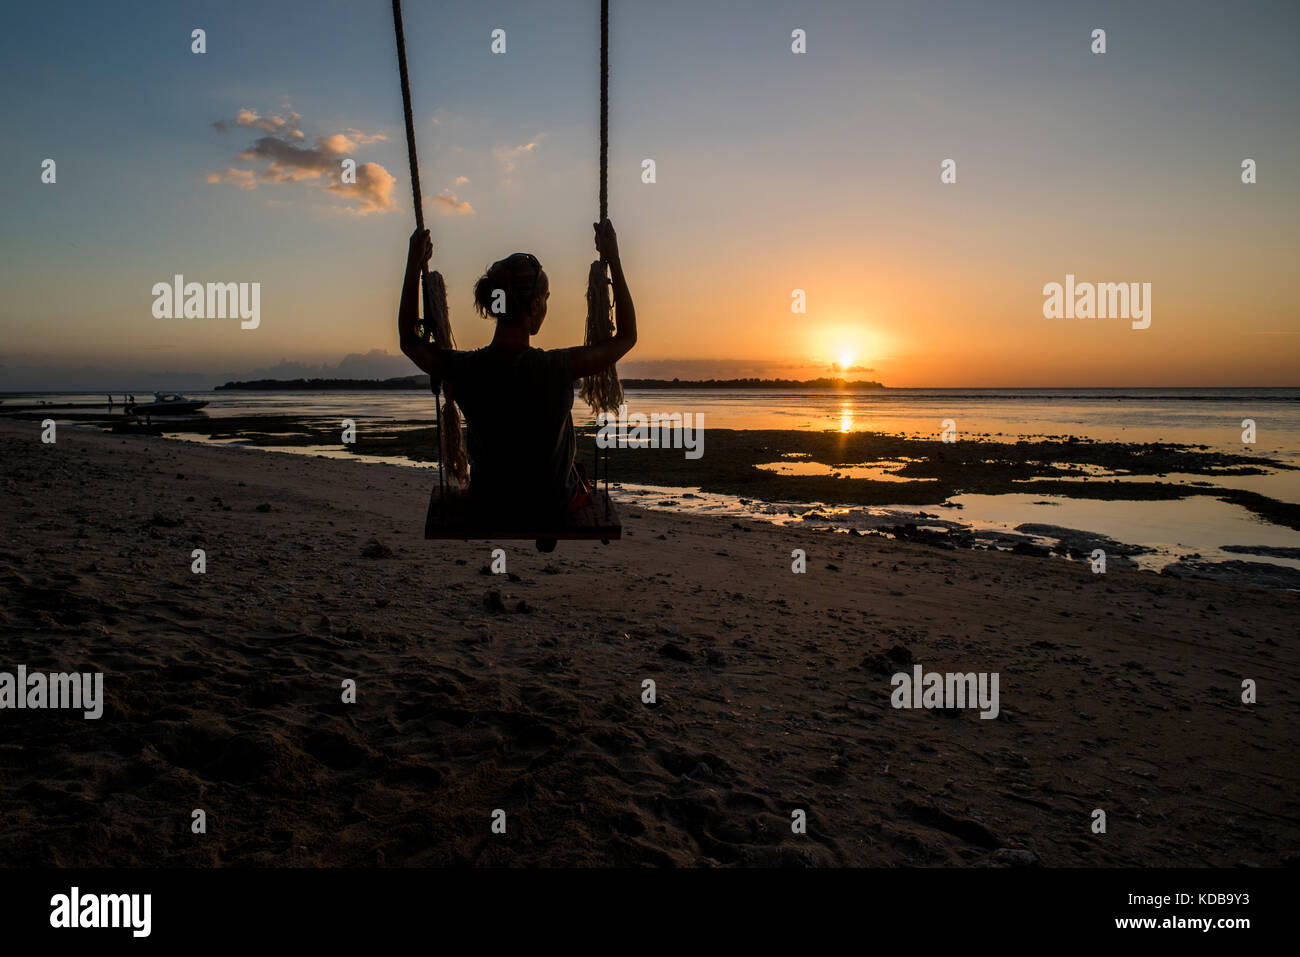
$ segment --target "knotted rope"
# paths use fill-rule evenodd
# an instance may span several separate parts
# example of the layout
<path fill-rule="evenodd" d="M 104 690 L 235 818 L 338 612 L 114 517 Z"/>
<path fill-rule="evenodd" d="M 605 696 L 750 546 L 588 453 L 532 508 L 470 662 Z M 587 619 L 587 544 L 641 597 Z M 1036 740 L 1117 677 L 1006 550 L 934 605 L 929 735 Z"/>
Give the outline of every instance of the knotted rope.
<path fill-rule="evenodd" d="M 612 337 L 615 330 L 606 261 L 599 259 L 591 264 L 586 295 L 587 309 L 585 344 L 591 345 Z M 600 108 L 599 181 L 599 222 L 603 223 L 608 217 L 608 160 L 609 0 L 601 0 Z M 617 410 L 623 402 L 623 392 L 616 367 L 612 365 L 600 373 L 584 378 L 579 389 L 579 395 L 596 412 Z"/>

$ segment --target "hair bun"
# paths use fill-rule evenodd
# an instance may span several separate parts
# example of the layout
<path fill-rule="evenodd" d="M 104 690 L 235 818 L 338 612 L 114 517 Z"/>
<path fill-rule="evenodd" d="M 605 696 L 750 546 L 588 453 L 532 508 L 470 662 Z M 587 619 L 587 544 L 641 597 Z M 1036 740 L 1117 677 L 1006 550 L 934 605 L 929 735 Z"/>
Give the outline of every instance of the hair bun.
<path fill-rule="evenodd" d="M 475 310 L 484 318 L 496 320 L 504 319 L 513 320 L 517 318 L 516 304 L 524 304 L 538 287 L 537 283 L 542 271 L 539 261 L 532 254 L 517 252 L 492 263 L 476 282 L 474 289 Z M 499 289 L 505 292 L 505 309 L 503 313 L 493 312 L 493 306 Z"/>

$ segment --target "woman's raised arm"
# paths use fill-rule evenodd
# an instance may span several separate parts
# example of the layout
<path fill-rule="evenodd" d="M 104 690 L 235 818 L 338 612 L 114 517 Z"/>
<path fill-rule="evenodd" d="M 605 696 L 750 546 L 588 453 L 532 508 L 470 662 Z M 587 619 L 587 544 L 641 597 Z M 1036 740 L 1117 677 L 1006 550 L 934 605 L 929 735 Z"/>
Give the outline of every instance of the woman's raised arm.
<path fill-rule="evenodd" d="M 600 342 L 570 349 L 574 379 L 595 375 L 614 364 L 633 348 L 637 339 L 635 308 L 624 276 L 615 231 L 609 219 L 594 225 L 596 246 L 601 258 L 608 262 L 613 283 L 616 331 L 614 336 Z"/>
<path fill-rule="evenodd" d="M 432 344 L 419 336 L 417 330 L 420 320 L 418 307 L 420 292 L 421 266 L 431 259 L 433 249 L 430 232 L 426 230 L 416 230 L 411 236 L 407 262 L 402 287 L 398 316 L 399 338 L 401 351 L 421 369 L 435 379 L 440 379 L 440 350 Z"/>

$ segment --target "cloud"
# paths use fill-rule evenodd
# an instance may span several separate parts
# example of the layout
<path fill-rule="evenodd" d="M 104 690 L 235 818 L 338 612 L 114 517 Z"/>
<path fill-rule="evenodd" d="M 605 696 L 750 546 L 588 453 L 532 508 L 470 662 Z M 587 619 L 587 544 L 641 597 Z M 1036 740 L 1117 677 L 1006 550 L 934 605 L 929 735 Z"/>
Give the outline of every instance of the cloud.
<path fill-rule="evenodd" d="M 235 121 L 238 126 L 255 128 L 273 134 L 300 132 L 301 115 L 297 113 L 290 113 L 287 117 L 276 115 L 264 117 L 252 110 L 241 108 L 236 115 Z"/>
<path fill-rule="evenodd" d="M 468 201 L 461 201 L 456 193 L 450 189 L 444 189 L 441 193 L 431 197 L 427 197 L 425 202 L 435 204 L 445 212 L 460 215 L 474 215 L 475 211 Z"/>
<path fill-rule="evenodd" d="M 387 142 L 387 136 L 383 134 L 366 134 L 360 131 L 350 128 L 344 132 L 357 143 L 364 145 L 369 145 L 378 142 Z"/>
<path fill-rule="evenodd" d="M 826 367 L 826 371 L 844 373 L 875 372 L 874 368 L 860 365 L 851 365 L 847 367 L 842 366 L 839 362 L 832 362 Z"/>
<path fill-rule="evenodd" d="M 432 164 L 447 171 L 447 179 L 441 183 L 457 193 L 463 192 L 472 182 L 477 191 L 521 184 L 535 168 L 549 160 L 551 165 L 561 163 L 567 144 L 559 143 L 560 155 L 551 156 L 556 151 L 549 131 L 535 127 L 521 130 L 495 113 L 456 113 L 439 106 L 430 118 L 420 123 L 428 133 L 421 138 L 421 155 L 434 158 Z M 481 194 L 474 199 L 482 201 Z"/>
<path fill-rule="evenodd" d="M 219 120 L 212 125 L 221 132 L 228 132 L 232 125 L 265 132 L 237 156 L 238 160 L 252 164 L 265 164 L 259 169 L 227 169 L 206 174 L 207 183 L 232 183 L 248 191 L 263 185 L 284 185 L 305 184 L 338 195 L 356 204 L 348 210 L 359 215 L 396 209 L 393 197 L 394 178 L 381 164 L 370 162 L 358 164 L 355 183 L 342 183 L 342 160 L 352 159 L 359 146 L 387 140 L 385 134 L 369 134 L 353 129 L 318 137 L 309 146 L 302 128 L 302 116 L 294 112 L 264 116 L 251 109 L 239 109 L 233 121 Z"/>
<path fill-rule="evenodd" d="M 240 160 L 255 162 L 264 160 L 269 162 L 268 171 L 274 174 L 262 178 L 275 182 L 290 182 L 308 178 L 316 178 L 326 171 L 340 170 L 340 163 L 357 145 L 341 133 L 332 136 L 319 138 L 313 147 L 303 147 L 273 136 L 263 136 L 238 156 Z"/>
<path fill-rule="evenodd" d="M 236 377 L 244 379 L 269 378 L 287 379 L 300 378 L 338 378 L 383 379 L 407 375 L 418 375 L 419 371 L 404 355 L 390 354 L 387 350 L 376 348 L 364 353 L 350 353 L 337 363 L 310 363 L 282 358 L 276 363 L 268 367 L 246 370 Z"/>
<path fill-rule="evenodd" d="M 619 362 L 619 373 L 627 378 L 680 378 L 684 379 L 777 378 L 808 379 L 825 376 L 822 363 L 805 361 L 718 358 L 718 359 L 627 359 Z"/>
<path fill-rule="evenodd" d="M 318 148 L 334 154 L 342 154 L 354 151 L 358 145 L 356 141 L 349 139 L 345 134 L 335 134 L 328 137 L 323 137 L 317 141 Z"/>
<path fill-rule="evenodd" d="M 363 215 L 375 212 L 383 212 L 396 208 L 392 195 L 396 180 L 382 165 L 375 163 L 364 163 L 357 167 L 356 184 L 345 184 L 341 182 L 330 182 L 324 187 L 327 191 L 337 193 L 358 201 L 359 207 L 351 211 Z"/>
<path fill-rule="evenodd" d="M 511 147 L 500 145 L 492 147 L 492 154 L 504 168 L 504 172 L 508 175 L 515 172 L 521 159 L 536 149 L 544 135 L 539 134 L 528 143 Z"/>
<path fill-rule="evenodd" d="M 209 356 L 178 356 L 170 346 L 161 343 L 155 356 L 136 355 L 140 363 L 128 365 L 129 359 L 112 366 L 106 357 L 95 358 L 96 366 L 77 358 L 0 353 L 0 381 L 14 391 L 40 391 L 55 390 L 147 393 L 151 390 L 194 392 L 211 390 L 215 385 L 234 380 L 313 378 L 332 378 L 384 379 L 419 374 L 419 370 L 405 356 L 391 354 L 382 349 L 349 354 L 340 361 L 314 363 L 284 360 L 265 368 L 220 368 Z M 137 347 L 132 353 L 142 353 L 154 347 Z"/>
<path fill-rule="evenodd" d="M 228 168 L 224 170 L 208 173 L 206 179 L 207 183 L 219 183 L 224 182 L 233 183 L 246 190 L 253 190 L 256 186 L 256 175 L 254 171 Z"/>

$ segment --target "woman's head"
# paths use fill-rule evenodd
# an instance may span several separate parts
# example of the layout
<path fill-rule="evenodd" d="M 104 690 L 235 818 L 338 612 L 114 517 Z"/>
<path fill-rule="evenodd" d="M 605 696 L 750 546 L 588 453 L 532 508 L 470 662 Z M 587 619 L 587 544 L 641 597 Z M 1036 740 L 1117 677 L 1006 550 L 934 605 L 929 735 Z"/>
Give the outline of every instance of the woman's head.
<path fill-rule="evenodd" d="M 531 336 L 537 334 L 546 315 L 549 292 L 548 278 L 536 257 L 526 253 L 515 253 L 492 264 L 478 280 L 474 288 L 475 309 L 486 318 L 495 319 L 499 323 L 523 323 Z"/>

